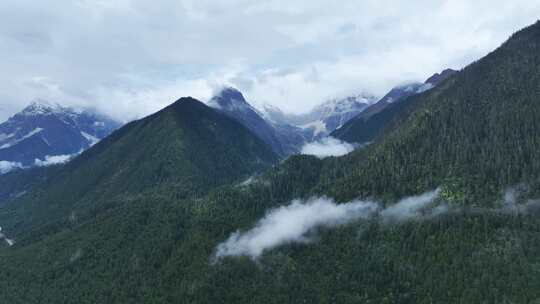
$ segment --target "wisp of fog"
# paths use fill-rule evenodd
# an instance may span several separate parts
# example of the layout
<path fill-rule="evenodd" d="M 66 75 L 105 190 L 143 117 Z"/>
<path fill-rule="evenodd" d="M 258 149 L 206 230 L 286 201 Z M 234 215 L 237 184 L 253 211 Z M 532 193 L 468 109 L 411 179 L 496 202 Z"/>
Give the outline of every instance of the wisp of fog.
<path fill-rule="evenodd" d="M 2 231 L 2 227 L 0 227 L 0 240 L 2 240 L 2 239 L 6 242 L 8 246 L 13 246 L 15 243 L 15 241 L 6 237 L 4 233 Z"/>
<path fill-rule="evenodd" d="M 384 221 L 404 221 L 424 216 L 430 213 L 440 214 L 444 212 L 446 207 L 445 205 L 440 205 L 428 212 L 424 210 L 426 207 L 438 197 L 440 193 L 440 189 L 439 189 L 422 194 L 418 196 L 404 198 L 397 203 L 381 211 L 381 216 Z"/>
<path fill-rule="evenodd" d="M 266 251 L 289 243 L 304 243 L 310 240 L 308 235 L 319 228 L 330 228 L 346 224 L 359 219 L 366 219 L 380 216 L 384 224 L 393 221 L 401 221 L 437 215 L 446 211 L 445 205 L 435 206 L 430 211 L 420 212 L 435 201 L 440 193 L 439 189 L 417 196 L 406 198 L 383 210 L 380 203 L 372 201 L 363 201 L 357 200 L 337 205 L 332 199 L 325 197 L 313 198 L 306 201 L 295 200 L 289 205 L 270 210 L 252 229 L 242 233 L 238 231 L 234 233 L 224 242 L 218 245 L 215 254 L 216 259 L 232 256 L 247 256 L 253 259 L 257 259 Z"/>
<path fill-rule="evenodd" d="M 311 155 L 315 156 L 319 158 L 324 158 L 334 156 L 334 157 L 346 155 L 354 150 L 354 146 L 353 145 L 332 137 L 327 137 L 317 141 L 309 143 L 303 146 L 301 150 L 301 154 L 307 155 Z"/>

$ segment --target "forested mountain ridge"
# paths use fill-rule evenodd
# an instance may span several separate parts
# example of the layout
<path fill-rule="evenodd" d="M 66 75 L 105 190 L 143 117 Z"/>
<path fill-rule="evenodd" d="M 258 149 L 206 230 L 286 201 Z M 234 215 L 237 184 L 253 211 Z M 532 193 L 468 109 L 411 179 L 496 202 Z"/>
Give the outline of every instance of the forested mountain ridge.
<path fill-rule="evenodd" d="M 440 73 L 437 73 L 428 78 L 424 83 L 414 83 L 394 88 L 377 102 L 366 108 L 363 112 L 356 116 L 341 127 L 332 132 L 331 136 L 350 142 L 357 143 L 363 143 L 370 142 L 376 139 L 387 124 L 400 114 L 403 108 L 407 106 L 402 104 L 407 102 L 408 98 L 415 95 L 423 93 L 434 88 L 456 73 L 457 71 L 450 69 L 446 69 Z"/>
<path fill-rule="evenodd" d="M 182 98 L 161 111 L 144 119 L 130 123 L 117 131 L 60 169 L 55 171 L 54 175 L 18 200 L 12 201 L 0 213 L 2 226 L 14 233 L 13 226 L 22 227 L 20 232 L 29 233 L 29 228 L 45 224 L 53 226 L 70 215 L 81 211 L 99 213 L 101 208 L 109 208 L 100 204 L 113 204 L 118 197 L 133 196 L 151 189 L 156 192 L 162 187 L 167 187 L 167 194 L 179 198 L 205 194 L 210 188 L 248 177 L 255 172 L 268 168 L 279 161 L 277 155 L 257 137 L 236 121 L 192 98 Z M 18 216 L 11 216 L 11 212 L 16 212 Z"/>
<path fill-rule="evenodd" d="M 540 22 L 515 34 L 500 48 L 452 77 L 434 89 L 409 99 L 400 115 L 396 116 L 375 143 L 344 157 L 321 160 L 311 156 L 294 156 L 264 173 L 243 183 L 238 182 L 198 192 L 194 195 L 176 195 L 182 189 L 177 183 L 157 183 L 141 192 L 116 196 L 112 205 L 106 197 L 95 196 L 93 203 L 104 207 L 81 218 L 76 214 L 53 228 L 37 226 L 32 235 L 21 233 L 23 227 L 14 222 L 4 230 L 7 235 L 14 230 L 15 245 L 0 247 L 1 270 L 0 289 L 5 300 L 10 303 L 291 303 L 534 303 L 540 302 L 540 224 L 537 210 L 503 209 L 505 190 L 519 183 L 524 190 L 513 203 L 521 204 L 540 197 L 538 182 L 540 175 L 538 152 L 540 124 Z M 422 217 L 399 223 L 385 223 L 379 218 L 358 220 L 346 225 L 317 229 L 311 239 L 270 249 L 255 261 L 245 256 L 214 259 L 218 245 L 236 233 L 250 230 L 273 208 L 289 205 L 292 199 L 328 195 L 341 204 L 354 199 L 377 199 L 390 206 L 402 197 L 437 189 L 448 210 L 438 216 Z M 101 150 L 99 145 L 69 165 L 72 171 Z M 8 215 L 15 218 L 24 214 L 20 210 L 2 208 L 2 226 Z M 138 129 L 133 125 L 108 139 L 115 142 L 124 132 L 134 134 Z"/>
<path fill-rule="evenodd" d="M 400 114 L 395 116 L 386 127 L 381 140 L 365 152 L 366 161 L 358 161 L 358 157 L 364 157 L 363 151 L 347 156 L 350 162 L 359 164 L 354 170 L 346 169 L 351 174 L 343 180 L 332 183 L 338 186 L 335 193 L 349 198 L 364 194 L 386 194 L 390 188 L 397 196 L 442 184 L 445 180 L 460 184 L 461 191 L 465 189 L 481 194 L 475 200 L 489 192 L 492 196 L 501 189 L 522 182 L 535 184 L 540 176 L 540 165 L 537 148 L 540 143 L 540 93 L 540 22 L 516 33 L 498 49 L 454 75 L 435 89 L 409 98 L 401 104 Z M 338 188 L 352 183 L 357 190 L 349 192 Z"/>

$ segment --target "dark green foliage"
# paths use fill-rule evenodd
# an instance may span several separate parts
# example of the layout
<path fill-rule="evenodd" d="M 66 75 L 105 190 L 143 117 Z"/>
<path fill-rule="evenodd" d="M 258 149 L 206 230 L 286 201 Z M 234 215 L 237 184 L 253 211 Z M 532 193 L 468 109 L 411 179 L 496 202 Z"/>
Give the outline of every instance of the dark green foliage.
<path fill-rule="evenodd" d="M 17 170 L 6 174 L 0 175 L 0 205 L 1 205 L 8 200 L 18 198 L 30 191 L 34 186 L 44 182 L 48 178 L 54 175 L 55 172 L 59 171 L 60 167 L 58 165 L 53 167 L 38 167 L 26 170 Z"/>

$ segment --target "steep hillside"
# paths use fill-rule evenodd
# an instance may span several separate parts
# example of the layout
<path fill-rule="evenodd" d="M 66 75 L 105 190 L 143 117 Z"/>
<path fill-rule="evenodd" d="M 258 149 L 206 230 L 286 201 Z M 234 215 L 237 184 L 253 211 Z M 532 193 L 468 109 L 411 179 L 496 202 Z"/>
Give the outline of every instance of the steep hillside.
<path fill-rule="evenodd" d="M 17 170 L 1 175 L 0 176 L 0 206 L 8 200 L 16 199 L 28 193 L 34 187 L 42 183 L 49 178 L 53 176 L 55 172 L 59 169 L 59 166 L 49 166 L 45 167 L 38 167 L 25 170 Z"/>
<path fill-rule="evenodd" d="M 424 83 L 414 83 L 394 88 L 377 102 L 367 108 L 360 114 L 351 119 L 344 125 L 332 132 L 332 136 L 349 142 L 362 143 L 369 142 L 375 139 L 389 122 L 391 122 L 394 117 L 399 115 L 404 107 L 407 107 L 401 103 L 407 103 L 407 99 L 412 96 L 423 93 L 432 89 L 456 73 L 455 70 L 447 69 L 442 72 L 435 74 L 427 79 Z"/>
<path fill-rule="evenodd" d="M 398 195 L 436 186 L 451 180 L 462 188 L 477 194 L 473 200 L 489 201 L 493 197 L 485 197 L 486 193 L 494 194 L 504 187 L 522 182 L 535 183 L 540 176 L 540 165 L 537 146 L 540 142 L 540 95 L 538 91 L 540 84 L 540 22 L 515 34 L 497 50 L 443 82 L 436 89 L 411 97 L 400 104 L 399 115 L 393 115 L 382 140 L 366 151 L 350 155 L 343 163 L 358 163 L 357 168 L 352 172 L 345 167 L 343 171 L 347 177 L 334 183 L 337 196 L 351 198 L 363 194 L 372 194 L 392 192 Z M 367 161 L 358 162 L 365 157 Z"/>

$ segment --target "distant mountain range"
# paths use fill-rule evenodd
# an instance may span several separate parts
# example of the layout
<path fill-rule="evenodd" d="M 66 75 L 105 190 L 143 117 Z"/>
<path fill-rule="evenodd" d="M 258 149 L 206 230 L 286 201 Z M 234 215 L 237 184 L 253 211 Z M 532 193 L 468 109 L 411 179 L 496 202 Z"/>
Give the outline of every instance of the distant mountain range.
<path fill-rule="evenodd" d="M 265 117 L 269 120 L 279 124 L 284 124 L 293 125 L 301 128 L 310 141 L 319 138 L 326 136 L 336 129 L 340 127 L 363 111 L 372 104 L 377 101 L 377 98 L 368 94 L 362 94 L 355 96 L 351 96 L 344 98 L 330 100 L 316 107 L 307 113 L 299 115 L 284 113 L 278 108 L 268 105 L 264 106 L 263 112 Z"/>
<path fill-rule="evenodd" d="M 38 99 L 0 125 L 0 174 L 18 168 L 25 168 L 35 166 L 42 166 L 62 162 L 92 146 L 118 128 L 121 124 L 102 114 L 87 110 L 78 110 Z"/>
<path fill-rule="evenodd" d="M 308 113 L 302 114 L 291 114 L 282 112 L 279 108 L 266 104 L 260 111 L 248 102 L 240 91 L 231 87 L 227 87 L 218 92 L 207 104 L 241 123 L 264 141 L 279 155 L 283 158 L 299 152 L 304 144 L 317 140 L 330 135 L 349 141 L 354 142 L 354 136 L 360 136 L 364 133 L 369 133 L 369 140 L 376 133 L 368 126 L 362 125 L 363 131 L 358 131 L 354 121 L 361 122 L 382 111 L 393 104 L 397 104 L 411 96 L 430 90 L 457 71 L 447 69 L 442 72 L 435 74 L 423 83 L 412 83 L 396 87 L 380 99 L 368 94 L 362 94 L 339 99 L 332 99 L 316 107 Z M 345 135 L 350 128 L 356 128 L 352 135 Z M 377 122 L 377 126 L 386 124 L 386 120 L 381 123 Z"/>
<path fill-rule="evenodd" d="M 411 96 L 425 92 L 433 88 L 456 72 L 451 69 L 447 69 L 442 72 L 432 75 L 423 83 L 412 83 L 395 87 L 380 99 L 368 94 L 362 94 L 339 99 L 333 99 L 321 104 L 305 114 L 291 114 L 282 112 L 279 108 L 269 105 L 264 105 L 260 111 L 254 107 L 248 102 L 240 91 L 232 87 L 225 88 L 210 100 L 208 104 L 240 122 L 271 146 L 278 155 L 285 157 L 299 152 L 304 144 L 331 135 L 352 142 L 360 138 L 365 142 L 372 138 L 375 134 L 373 127 L 362 125 L 365 120 L 382 111 L 392 104 L 397 104 Z M 347 130 L 354 128 L 352 135 L 347 135 Z M 386 122 L 381 123 L 377 122 L 376 130 Z M 369 133 L 365 140 L 362 136 L 362 133 Z M 364 130 L 358 131 L 361 126 Z"/>
<path fill-rule="evenodd" d="M 303 145 L 331 134 L 343 140 L 353 141 L 366 132 L 374 136 L 370 128 L 365 126 L 365 120 L 408 97 L 428 90 L 456 72 L 448 69 L 431 77 L 424 83 L 414 83 L 394 88 L 380 100 L 370 94 L 365 94 L 330 100 L 316 107 L 308 113 L 299 115 L 287 114 L 275 107 L 265 106 L 260 112 L 248 102 L 241 92 L 233 88 L 224 88 L 209 101 L 209 105 L 241 123 L 271 147 L 274 152 L 282 158 L 299 153 Z M 37 100 L 0 125 L 0 175 L 16 169 L 56 164 L 65 162 L 75 155 L 89 148 L 118 128 L 121 124 L 105 115 L 86 110 L 78 110 L 42 100 Z M 354 130 L 353 135 L 348 135 L 348 130 Z M 384 123 L 377 122 L 377 125 L 384 125 Z"/>

